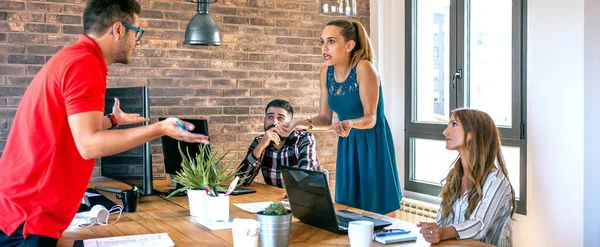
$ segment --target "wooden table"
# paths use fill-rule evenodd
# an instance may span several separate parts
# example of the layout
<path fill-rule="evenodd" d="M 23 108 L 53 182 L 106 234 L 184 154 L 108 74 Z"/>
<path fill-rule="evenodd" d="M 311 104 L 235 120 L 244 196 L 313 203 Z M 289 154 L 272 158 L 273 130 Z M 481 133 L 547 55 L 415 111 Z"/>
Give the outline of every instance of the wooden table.
<path fill-rule="evenodd" d="M 89 228 L 70 228 L 66 230 L 58 243 L 59 247 L 72 247 L 74 240 L 83 239 L 166 232 L 177 246 L 233 246 L 232 229 L 211 231 L 195 221 L 189 214 L 189 206 L 187 197 L 176 197 L 164 198 L 157 196 L 141 197 L 136 213 L 124 213 L 117 223 L 106 226 L 96 226 Z M 305 224 L 293 218 L 290 235 L 290 246 L 349 246 L 348 235 L 340 235 Z M 285 190 L 262 184 L 255 183 L 248 187 L 257 190 L 257 193 L 230 197 L 230 203 L 241 203 L 270 201 L 279 202 L 284 191 Z M 492 245 L 472 240 L 448 240 L 434 246 L 477 246 L 488 247 Z M 393 223 L 401 221 L 394 218 L 372 213 L 342 205 L 336 204 L 335 209 L 344 209 L 376 218 L 380 218 Z M 419 234 L 417 241 L 399 244 L 392 244 L 384 245 L 374 241 L 372 246 L 399 246 L 403 247 L 430 246 Z M 256 219 L 256 215 L 244 211 L 232 205 L 230 205 L 230 217 Z M 113 187 L 127 189 L 126 185 L 112 181 L 91 183 L 89 187 L 100 186 Z M 107 197 L 121 205 L 121 201 L 116 199 L 114 193 L 100 192 Z M 157 181 L 154 186 L 160 190 L 166 188 L 166 181 Z M 412 224 L 411 232 L 418 232 L 416 225 Z M 111 217 L 111 221 L 116 218 Z"/>

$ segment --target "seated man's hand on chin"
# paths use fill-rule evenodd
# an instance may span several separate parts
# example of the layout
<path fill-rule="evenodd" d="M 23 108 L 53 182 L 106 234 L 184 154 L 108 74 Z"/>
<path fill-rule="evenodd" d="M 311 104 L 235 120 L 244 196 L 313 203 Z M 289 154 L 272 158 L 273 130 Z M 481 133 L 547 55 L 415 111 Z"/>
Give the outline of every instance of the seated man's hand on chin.
<path fill-rule="evenodd" d="M 260 142 L 260 144 L 264 146 L 264 147 L 268 146 L 272 141 L 275 145 L 280 145 L 278 144 L 282 141 L 277 133 L 275 128 L 271 128 L 267 130 L 266 130 L 264 135 Z"/>

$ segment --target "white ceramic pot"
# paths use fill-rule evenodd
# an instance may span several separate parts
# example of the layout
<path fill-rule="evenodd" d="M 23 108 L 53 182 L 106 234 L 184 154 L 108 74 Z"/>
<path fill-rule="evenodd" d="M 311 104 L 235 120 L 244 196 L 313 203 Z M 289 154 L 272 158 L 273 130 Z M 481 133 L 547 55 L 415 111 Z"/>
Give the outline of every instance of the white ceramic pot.
<path fill-rule="evenodd" d="M 206 211 L 207 213 L 206 206 L 206 200 L 208 196 L 205 190 L 197 189 L 188 189 L 187 191 L 189 203 L 190 211 L 190 215 L 196 217 L 196 220 L 204 220 L 207 218 Z"/>
<path fill-rule="evenodd" d="M 205 209 L 207 210 L 206 215 L 206 219 L 209 221 L 229 221 L 229 211 L 230 205 L 229 196 L 225 196 L 224 194 L 221 194 L 217 197 L 207 197 L 205 202 L 206 204 Z"/>
<path fill-rule="evenodd" d="M 211 197 L 207 195 L 205 190 L 193 190 L 191 189 L 187 191 L 188 193 L 188 197 L 190 209 L 190 215 L 195 217 L 196 221 L 225 221 L 229 220 L 229 211 L 230 205 L 229 196 L 223 196 L 225 195 L 220 193 L 218 197 Z"/>

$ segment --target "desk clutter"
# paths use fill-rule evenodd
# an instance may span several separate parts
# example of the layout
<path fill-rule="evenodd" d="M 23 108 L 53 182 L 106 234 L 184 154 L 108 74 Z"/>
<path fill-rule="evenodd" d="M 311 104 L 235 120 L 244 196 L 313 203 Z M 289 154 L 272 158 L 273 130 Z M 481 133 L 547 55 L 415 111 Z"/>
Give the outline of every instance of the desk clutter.
<path fill-rule="evenodd" d="M 118 214 L 117 218 L 111 223 L 114 223 L 118 221 L 123 210 L 122 206 L 115 203 L 93 189 L 87 189 L 84 195 L 84 198 L 81 203 L 77 213 L 69 226 L 70 227 L 90 227 L 96 225 L 103 225 L 105 226 L 109 224 L 109 217 L 114 214 Z"/>
<path fill-rule="evenodd" d="M 275 187 L 259 184 L 251 186 L 258 193 L 239 196 L 224 196 L 225 193 L 219 192 L 219 196 L 213 197 L 207 195 L 205 190 L 201 190 L 204 200 L 229 198 L 229 202 L 221 208 L 228 212 L 226 220 L 202 220 L 196 216 L 191 216 L 189 197 L 175 197 L 167 198 L 156 196 L 147 196 L 142 198 L 135 213 L 123 214 L 122 218 L 115 224 L 111 224 L 107 227 L 96 225 L 89 229 L 73 227 L 69 228 L 58 243 L 57 247 L 73 247 L 76 240 L 75 247 L 94 246 L 136 246 L 143 238 L 133 236 L 161 233 L 166 233 L 164 237 L 169 237 L 176 246 L 235 246 L 239 247 L 270 246 L 284 247 L 304 243 L 313 246 L 349 246 L 352 234 L 336 234 L 319 227 L 315 227 L 292 217 L 288 214 L 280 215 L 281 219 L 273 219 L 263 223 L 259 218 L 259 212 L 264 211 L 269 205 L 278 204 L 278 209 L 294 206 L 296 202 L 290 198 L 288 203 L 280 202 L 283 190 Z M 424 240 L 420 236 L 415 224 L 358 210 L 341 205 L 335 205 L 339 212 L 346 214 L 352 212 L 365 216 L 389 221 L 393 225 L 383 228 L 394 234 L 379 235 L 384 231 L 376 229 L 367 232 L 369 245 L 374 246 L 394 246 L 397 242 L 410 241 L 404 245 L 411 246 L 422 246 Z M 101 194 L 94 190 L 88 190 L 88 198 L 93 204 L 95 200 L 107 200 L 113 203 L 107 205 L 108 209 L 112 205 L 121 204 L 121 200 L 117 199 L 114 192 Z M 130 240 L 124 244 L 115 245 L 115 241 L 123 237 Z M 284 224 L 288 227 L 268 227 L 278 220 L 277 224 Z M 114 183 L 98 183 L 102 185 L 117 187 Z M 395 233 L 402 229 L 410 232 L 406 234 Z M 211 206 L 208 210 L 209 214 L 218 209 Z M 111 215 L 109 224 L 117 218 Z M 80 239 L 90 240 L 90 246 Z M 301 208 L 297 208 L 295 213 L 302 212 Z M 283 228 L 287 228 L 285 232 L 277 231 Z M 261 235 L 272 236 L 271 240 L 265 237 Z M 164 185 L 158 184 L 168 189 L 165 181 Z M 260 215 L 267 217 L 276 217 L 267 215 Z M 107 239 L 99 240 L 105 237 L 112 237 Z M 107 241 L 108 245 L 104 245 L 103 241 Z M 147 246 L 161 246 L 159 245 L 143 245 Z"/>
<path fill-rule="evenodd" d="M 100 193 L 94 189 L 90 188 L 87 188 L 84 197 L 77 212 L 78 213 L 89 212 L 92 208 L 93 206 L 97 205 L 101 205 L 108 209 L 111 208 L 117 204 Z"/>

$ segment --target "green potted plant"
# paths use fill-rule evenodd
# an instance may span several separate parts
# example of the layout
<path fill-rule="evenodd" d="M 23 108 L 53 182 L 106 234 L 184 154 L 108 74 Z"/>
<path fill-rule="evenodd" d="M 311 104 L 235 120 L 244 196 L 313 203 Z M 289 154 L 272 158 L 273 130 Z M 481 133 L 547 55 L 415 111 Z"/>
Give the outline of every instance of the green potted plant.
<path fill-rule="evenodd" d="M 273 203 L 264 210 L 257 213 L 257 217 L 260 224 L 260 238 L 261 246 L 266 247 L 284 247 L 288 246 L 290 229 L 291 228 L 292 212 L 289 210 L 280 203 Z"/>
<path fill-rule="evenodd" d="M 238 169 L 231 169 L 231 160 L 228 164 L 224 164 L 223 160 L 229 152 L 228 151 L 221 155 L 217 152 L 211 152 L 207 146 L 203 144 L 199 144 L 199 151 L 193 158 L 189 153 L 189 149 L 183 152 L 180 144 L 179 150 L 182 157 L 181 170 L 176 172 L 176 176 L 172 180 L 182 185 L 182 188 L 173 191 L 168 197 L 183 191 L 187 191 L 191 216 L 196 216 L 198 221 L 207 219 L 207 200 L 213 200 L 208 198 L 206 191 L 207 187 L 211 191 L 215 188 L 220 188 L 222 184 L 230 180 L 238 174 Z M 228 208 L 229 206 L 227 201 L 227 219 L 229 213 Z M 213 197 L 223 200 L 223 196 Z"/>

